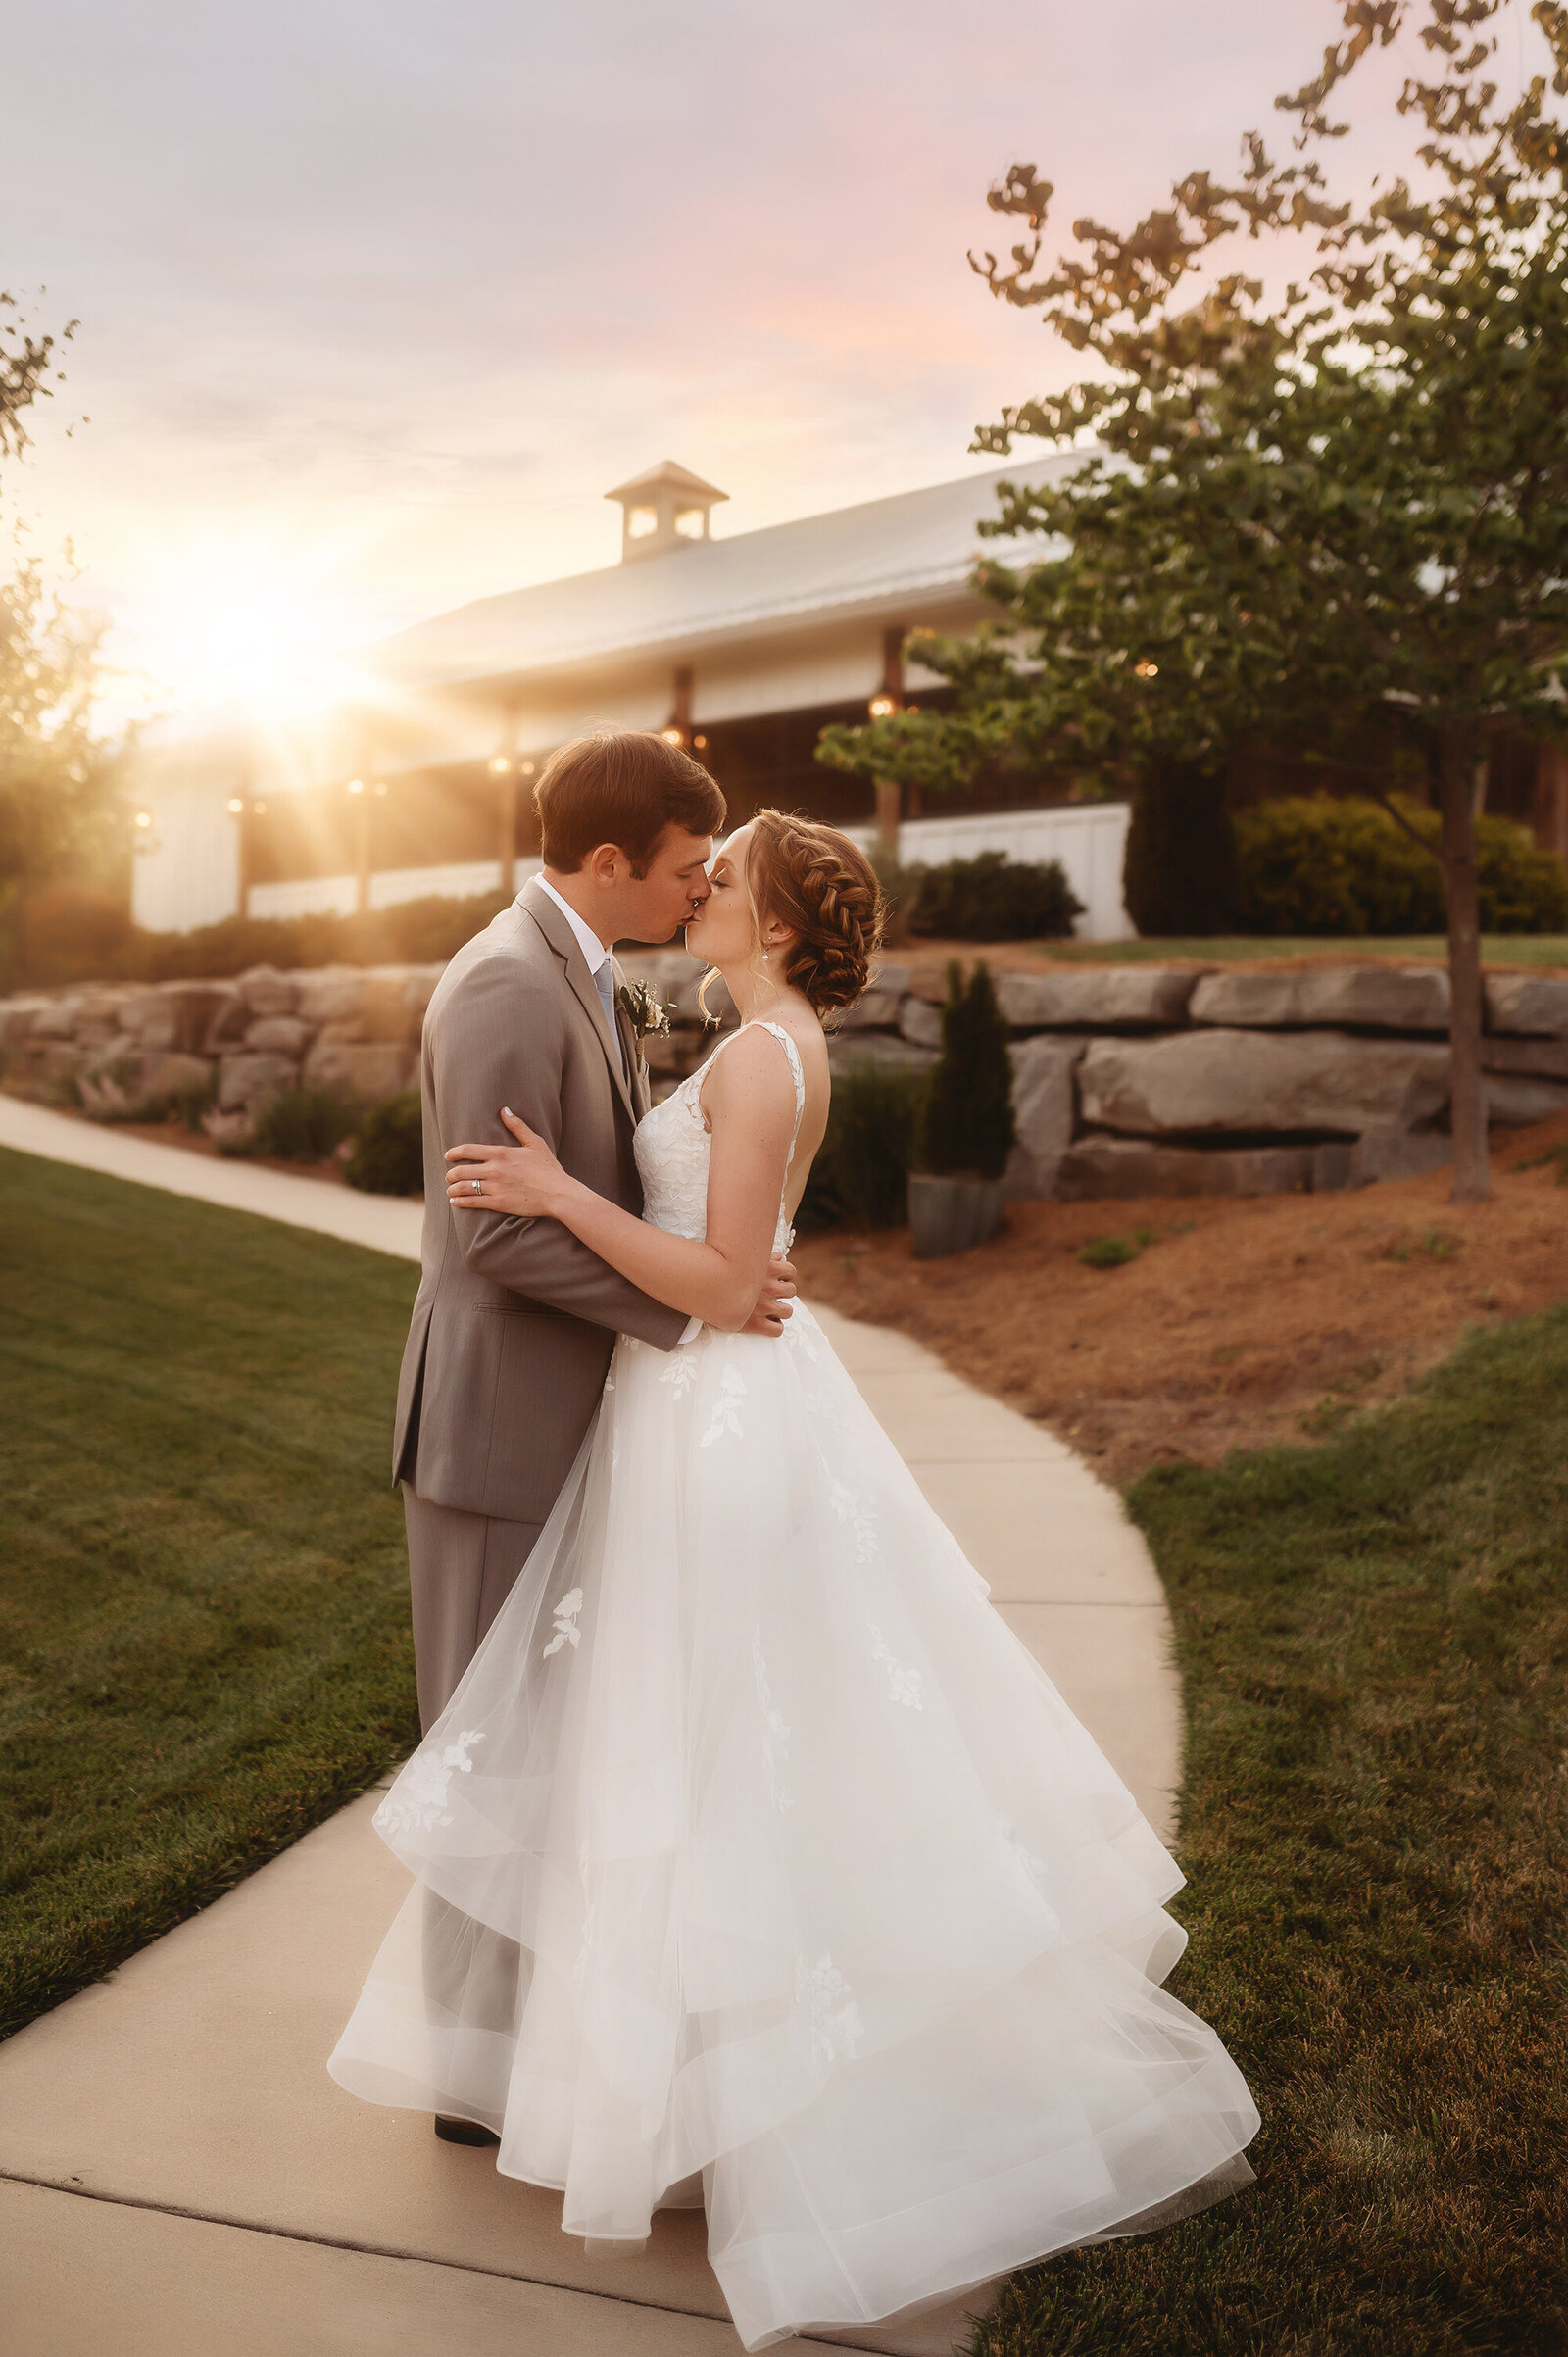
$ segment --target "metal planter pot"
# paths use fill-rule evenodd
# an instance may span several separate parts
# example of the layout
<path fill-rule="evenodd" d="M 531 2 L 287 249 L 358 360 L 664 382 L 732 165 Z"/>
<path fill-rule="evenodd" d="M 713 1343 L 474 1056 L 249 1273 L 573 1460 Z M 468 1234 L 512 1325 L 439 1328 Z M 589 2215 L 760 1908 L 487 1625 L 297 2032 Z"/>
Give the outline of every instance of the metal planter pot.
<path fill-rule="evenodd" d="M 971 1249 L 993 1237 L 1002 1222 L 1004 1185 L 970 1176 L 910 1175 L 907 1184 L 907 1201 L 914 1258 L 949 1256 Z"/>

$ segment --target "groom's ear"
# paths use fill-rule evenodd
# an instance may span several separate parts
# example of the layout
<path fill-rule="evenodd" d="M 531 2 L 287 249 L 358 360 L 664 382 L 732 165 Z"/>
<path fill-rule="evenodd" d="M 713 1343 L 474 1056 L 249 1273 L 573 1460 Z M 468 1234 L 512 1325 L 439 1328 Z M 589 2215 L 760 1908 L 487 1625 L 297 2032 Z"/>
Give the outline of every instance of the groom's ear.
<path fill-rule="evenodd" d="M 600 889 L 612 889 L 631 866 L 626 854 L 616 845 L 606 843 L 595 847 L 588 855 L 583 864 L 586 873 Z"/>

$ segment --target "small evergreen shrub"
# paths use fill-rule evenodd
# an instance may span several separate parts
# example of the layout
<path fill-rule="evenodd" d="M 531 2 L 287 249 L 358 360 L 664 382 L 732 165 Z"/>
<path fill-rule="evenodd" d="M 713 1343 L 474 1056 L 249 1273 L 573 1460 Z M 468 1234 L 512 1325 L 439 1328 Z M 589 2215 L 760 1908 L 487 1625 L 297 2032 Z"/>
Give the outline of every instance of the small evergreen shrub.
<path fill-rule="evenodd" d="M 1321 795 L 1269 800 L 1238 814 L 1236 824 L 1241 869 L 1240 931 L 1267 937 L 1389 937 L 1442 934 L 1446 922 L 1443 873 L 1436 859 L 1379 805 L 1367 798 Z M 1538 851 L 1526 830 L 1504 819 L 1482 817 L 1477 826 L 1481 922 L 1487 932 L 1527 934 L 1568 931 L 1568 867 L 1552 854 Z M 1400 805 L 1412 824 L 1436 845 L 1441 827 L 1436 813 L 1407 802 Z"/>
<path fill-rule="evenodd" d="M 935 865 L 903 871 L 914 893 L 907 928 L 918 936 L 979 942 L 1071 937 L 1076 918 L 1085 912 L 1059 861 L 1011 863 L 1004 853 L 994 851 Z"/>
<path fill-rule="evenodd" d="M 1123 893 L 1126 909 L 1139 934 L 1147 938 L 1217 937 L 1235 931 L 1240 895 L 1237 840 L 1228 807 L 1225 776 L 1188 763 L 1169 763 L 1146 775 L 1134 789 L 1123 868 Z"/>
<path fill-rule="evenodd" d="M 942 1015 L 943 1050 L 922 1100 L 915 1143 L 915 1167 L 936 1175 L 973 1174 L 990 1181 L 1000 1180 L 1016 1134 L 1012 1106 L 1012 1076 L 1007 1028 L 1001 1013 L 989 968 L 978 960 L 966 986 L 958 960 L 952 960 L 948 968 L 949 992 Z"/>
<path fill-rule="evenodd" d="M 238 1142 L 238 1150 L 249 1154 L 313 1164 L 326 1159 L 344 1140 L 354 1134 L 364 1110 L 358 1099 L 337 1087 L 312 1084 L 278 1091 L 255 1106 L 249 1139 Z"/>
<path fill-rule="evenodd" d="M 863 1230 L 900 1226 L 906 1217 L 906 1187 L 919 1105 L 926 1082 L 922 1071 L 853 1059 L 835 1078 L 827 1129 L 795 1219 L 799 1232 L 808 1233 L 847 1224 Z"/>
<path fill-rule="evenodd" d="M 407 1090 L 374 1105 L 363 1118 L 345 1175 L 349 1184 L 363 1191 L 407 1197 L 422 1193 L 424 1183 L 421 1097 L 417 1090 Z"/>

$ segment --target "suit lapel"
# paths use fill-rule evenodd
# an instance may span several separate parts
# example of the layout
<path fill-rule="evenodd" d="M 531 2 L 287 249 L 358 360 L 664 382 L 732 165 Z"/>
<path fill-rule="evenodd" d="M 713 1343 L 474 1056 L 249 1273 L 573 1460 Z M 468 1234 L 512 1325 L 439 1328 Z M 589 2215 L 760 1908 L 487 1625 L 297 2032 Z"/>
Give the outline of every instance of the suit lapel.
<path fill-rule="evenodd" d="M 630 1076 L 635 1117 L 640 1121 L 649 1108 L 649 1076 L 642 1057 L 640 1044 L 620 998 L 624 978 L 616 961 L 612 960 L 612 982 L 615 996 L 616 1025 L 624 1052 L 626 1070 Z"/>
<path fill-rule="evenodd" d="M 634 1126 L 640 1116 L 606 1017 L 604 1006 L 571 928 L 548 895 L 525 886 L 518 902 L 539 927 L 564 968 L 564 978 L 591 1024 L 599 1042 L 621 1105 Z"/>

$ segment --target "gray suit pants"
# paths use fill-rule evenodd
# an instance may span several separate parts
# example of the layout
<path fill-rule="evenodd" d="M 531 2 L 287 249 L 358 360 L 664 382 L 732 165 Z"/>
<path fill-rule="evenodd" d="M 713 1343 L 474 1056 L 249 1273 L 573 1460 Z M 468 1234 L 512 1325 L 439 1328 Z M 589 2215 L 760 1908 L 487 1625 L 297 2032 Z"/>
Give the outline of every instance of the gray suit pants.
<path fill-rule="evenodd" d="M 420 1727 L 427 1732 L 446 1705 L 533 1548 L 542 1525 L 503 1520 L 437 1504 L 419 1497 L 412 1483 L 403 1482 Z"/>

